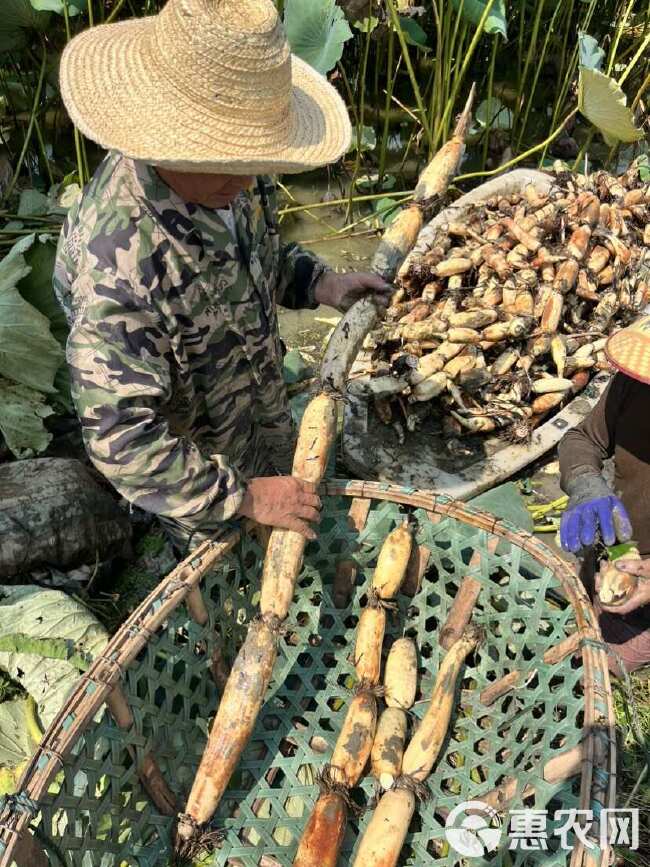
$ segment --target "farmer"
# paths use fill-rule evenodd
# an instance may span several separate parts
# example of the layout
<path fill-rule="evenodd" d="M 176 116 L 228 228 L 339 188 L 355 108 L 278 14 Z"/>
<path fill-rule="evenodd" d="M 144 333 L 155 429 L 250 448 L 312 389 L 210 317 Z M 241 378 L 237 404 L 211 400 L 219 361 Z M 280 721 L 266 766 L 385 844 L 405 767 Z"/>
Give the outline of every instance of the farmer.
<path fill-rule="evenodd" d="M 583 579 L 596 604 L 602 632 L 612 651 L 610 667 L 619 672 L 621 663 L 629 672 L 650 663 L 650 579 L 650 537 L 650 358 L 650 315 L 611 336 L 606 347 L 609 360 L 618 370 L 594 410 L 579 426 L 565 435 L 559 450 L 562 486 L 570 499 L 561 523 L 561 542 L 564 549 L 574 553 L 593 546 L 599 535 L 607 546 L 634 538 L 643 560 L 617 561 L 617 567 L 640 578 L 636 591 L 623 604 L 613 607 L 602 605 L 594 594 L 599 585 L 599 576 L 595 574 L 595 556 L 589 551 L 583 566 Z M 615 468 L 614 489 L 610 488 L 602 474 L 604 459 L 614 457 Z"/>
<path fill-rule="evenodd" d="M 323 77 L 291 53 L 272 0 L 171 0 L 157 16 L 93 28 L 74 38 L 61 61 L 61 90 L 70 116 L 82 133 L 109 151 L 63 226 L 53 283 L 72 327 L 66 352 L 86 449 L 93 463 L 127 501 L 157 515 L 179 549 L 217 532 L 231 519 L 244 516 L 268 526 L 293 529 L 313 539 L 310 522 L 318 521 L 320 502 L 314 486 L 289 477 L 295 436 L 283 378 L 277 304 L 296 309 L 326 304 L 344 310 L 367 292 L 387 304 L 390 288 L 374 274 L 336 274 L 314 255 L 279 238 L 275 184 L 270 173 L 295 173 L 334 162 L 347 151 L 351 127 L 343 101 Z"/>

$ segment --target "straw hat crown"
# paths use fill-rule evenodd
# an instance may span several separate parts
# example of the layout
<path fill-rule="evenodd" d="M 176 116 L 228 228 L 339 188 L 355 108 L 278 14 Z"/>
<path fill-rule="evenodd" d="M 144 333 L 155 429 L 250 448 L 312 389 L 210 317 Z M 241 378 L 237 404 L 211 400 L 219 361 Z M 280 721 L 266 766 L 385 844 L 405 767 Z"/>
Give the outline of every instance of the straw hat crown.
<path fill-rule="evenodd" d="M 157 16 L 92 28 L 73 39 L 62 56 L 61 87 L 68 112 L 84 134 L 103 145 L 152 163 L 193 171 L 223 171 L 236 174 L 269 171 L 297 171 L 335 161 L 347 148 L 351 131 L 344 102 L 324 78 L 292 54 L 272 0 L 170 0 Z"/>
<path fill-rule="evenodd" d="M 632 378 L 650 385 L 650 316 L 646 315 L 641 317 L 628 327 L 618 331 L 608 339 L 605 349 L 607 357 L 614 366 Z"/>

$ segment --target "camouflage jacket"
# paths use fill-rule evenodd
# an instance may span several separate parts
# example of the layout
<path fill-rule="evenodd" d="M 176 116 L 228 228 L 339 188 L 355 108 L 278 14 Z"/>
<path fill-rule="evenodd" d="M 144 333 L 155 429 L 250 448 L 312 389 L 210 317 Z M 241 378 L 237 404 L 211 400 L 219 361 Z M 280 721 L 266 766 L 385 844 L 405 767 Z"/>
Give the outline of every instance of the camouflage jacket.
<path fill-rule="evenodd" d="M 185 203 L 146 165 L 111 152 L 102 163 L 62 227 L 53 285 L 71 326 L 67 349 L 74 400 L 81 423 L 85 445 L 92 462 L 129 502 L 180 524 L 187 532 L 215 530 L 239 510 L 245 478 L 289 471 L 293 446 L 291 416 L 283 380 L 276 302 L 291 308 L 314 307 L 313 286 L 323 267 L 318 259 L 295 244 L 281 244 L 277 228 L 275 186 L 268 177 L 258 177 L 255 188 L 244 192 L 232 203 L 236 239 L 221 212 Z"/>

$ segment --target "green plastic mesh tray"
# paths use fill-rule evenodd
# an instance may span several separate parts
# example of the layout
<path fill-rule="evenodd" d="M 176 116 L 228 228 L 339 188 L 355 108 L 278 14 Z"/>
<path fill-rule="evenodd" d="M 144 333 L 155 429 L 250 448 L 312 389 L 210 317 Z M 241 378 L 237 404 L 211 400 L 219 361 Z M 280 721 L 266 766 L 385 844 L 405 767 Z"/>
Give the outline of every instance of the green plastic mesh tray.
<path fill-rule="evenodd" d="M 422 715 L 443 652 L 438 639 L 464 575 L 472 575 L 482 585 L 472 619 L 484 625 L 487 638 L 466 666 L 447 742 L 428 782 L 432 797 L 415 812 L 400 863 L 420 866 L 464 863 L 444 841 L 444 817 L 455 805 L 489 793 L 502 810 L 513 807 L 602 809 L 613 805 L 615 757 L 612 706 L 606 656 L 593 610 L 573 570 L 547 547 L 503 522 L 446 498 L 389 485 L 332 481 L 325 486 L 326 502 L 319 540 L 309 545 L 269 691 L 254 733 L 213 821 L 226 834 L 219 848 L 202 863 L 217 865 L 290 865 L 304 824 L 319 791 L 314 777 L 329 757 L 349 703 L 355 626 L 381 542 L 407 511 L 417 520 L 420 588 L 399 596 L 399 609 L 390 620 L 385 645 L 404 633 L 417 640 L 421 681 L 412 722 Z M 215 647 L 231 662 L 256 609 L 262 551 L 252 538 L 233 537 L 225 542 L 205 544 L 161 583 L 120 630 L 69 697 L 23 777 L 19 794 L 4 800 L 0 817 L 0 865 L 152 866 L 170 864 L 173 815 L 183 807 L 206 740 L 207 727 L 219 699 L 213 676 Z M 341 560 L 355 559 L 358 572 L 349 605 L 339 610 L 332 601 L 332 581 Z M 567 853 L 512 851 L 507 864 L 567 864 Z M 340 863 L 349 865 L 359 833 L 368 821 L 369 812 L 349 821 Z M 605 865 L 609 852 L 585 849 L 576 842 L 570 857 L 572 865 Z M 367 805 L 376 789 L 368 776 L 352 794 L 359 805 Z M 567 758 L 575 764 L 573 776 L 547 772 Z M 515 688 L 507 690 L 502 677 L 520 671 Z M 486 705 L 487 687 L 501 695 Z"/>

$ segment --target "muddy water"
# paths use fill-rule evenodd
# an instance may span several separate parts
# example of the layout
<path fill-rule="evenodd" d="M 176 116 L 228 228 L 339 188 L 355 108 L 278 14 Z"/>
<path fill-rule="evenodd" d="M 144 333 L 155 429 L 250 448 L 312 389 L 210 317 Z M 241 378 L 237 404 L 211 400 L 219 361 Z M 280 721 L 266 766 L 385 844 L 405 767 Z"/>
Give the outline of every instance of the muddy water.
<path fill-rule="evenodd" d="M 342 271 L 367 270 L 379 239 L 374 234 L 357 237 L 325 237 L 345 226 L 345 206 L 335 206 L 287 215 L 281 219 L 281 233 L 284 241 L 297 241 L 320 256 L 332 267 Z M 282 337 L 289 348 L 301 348 L 310 361 L 320 359 L 326 338 L 340 317 L 335 309 L 320 306 L 316 311 L 291 311 L 281 308 L 279 318 Z M 330 183 L 326 174 L 311 174 L 284 178 L 285 185 L 296 201 L 287 202 L 288 206 L 321 202 L 326 195 L 342 198 L 341 191 L 336 183 Z M 357 226 L 357 231 L 367 226 Z"/>

